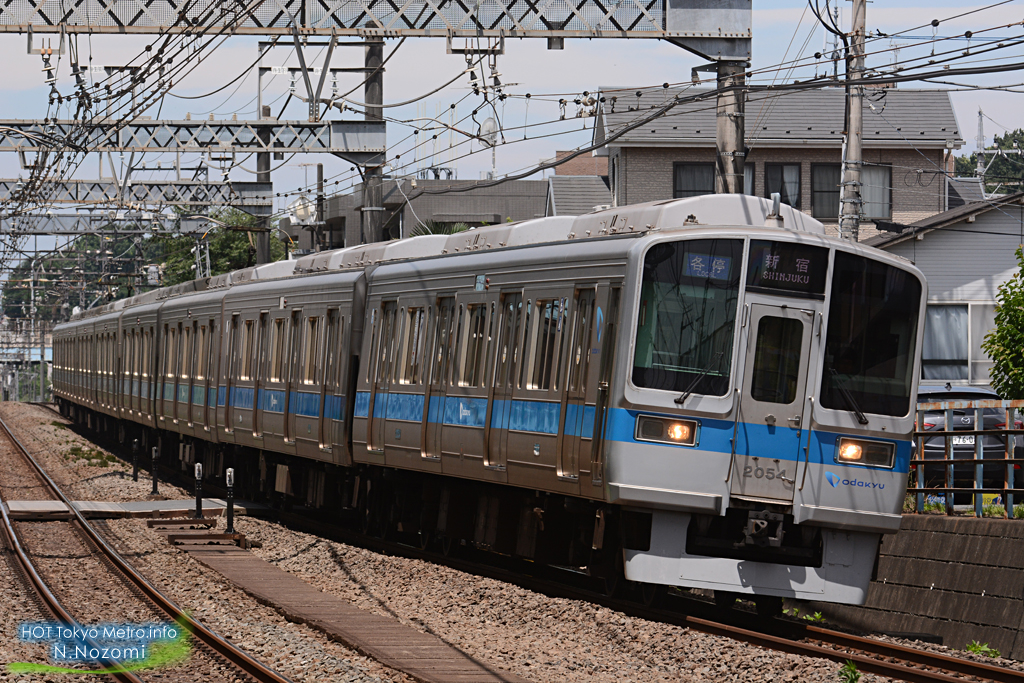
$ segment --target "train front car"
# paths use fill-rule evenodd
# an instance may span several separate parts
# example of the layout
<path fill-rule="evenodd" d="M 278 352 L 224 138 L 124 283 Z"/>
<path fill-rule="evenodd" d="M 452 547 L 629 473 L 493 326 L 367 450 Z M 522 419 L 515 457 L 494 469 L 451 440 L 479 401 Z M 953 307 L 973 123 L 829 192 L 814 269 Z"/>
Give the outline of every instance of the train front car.
<path fill-rule="evenodd" d="M 924 277 L 908 263 L 871 249 L 809 233 L 774 229 L 695 228 L 646 236 L 633 248 L 633 296 L 630 344 L 619 350 L 616 395 L 622 400 L 608 415 L 608 497 L 621 505 L 626 578 L 636 582 L 710 589 L 730 602 L 733 594 L 765 595 L 765 605 L 784 597 L 856 604 L 864 602 L 882 533 L 898 531 L 908 474 L 925 293 Z"/>

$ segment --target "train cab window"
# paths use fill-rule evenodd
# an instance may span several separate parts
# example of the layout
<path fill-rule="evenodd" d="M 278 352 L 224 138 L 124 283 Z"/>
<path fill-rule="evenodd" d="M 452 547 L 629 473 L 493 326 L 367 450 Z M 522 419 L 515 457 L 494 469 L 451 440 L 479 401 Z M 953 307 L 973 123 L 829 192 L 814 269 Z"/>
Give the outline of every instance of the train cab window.
<path fill-rule="evenodd" d="M 729 390 L 743 245 L 740 239 L 700 239 L 656 244 L 646 253 L 642 275 L 632 379 L 637 387 L 682 392 L 690 388 L 697 394 L 723 396 Z"/>
<path fill-rule="evenodd" d="M 535 327 L 534 336 L 530 343 L 531 352 L 525 364 L 529 381 L 527 387 L 534 390 L 544 390 L 557 389 L 557 376 L 561 364 L 562 334 L 562 320 L 566 303 L 564 299 L 538 300 L 535 305 Z"/>
<path fill-rule="evenodd" d="M 851 411 L 855 402 L 861 412 L 903 417 L 910 409 L 910 396 L 915 381 L 913 367 L 922 290 L 920 281 L 912 274 L 899 268 L 864 257 L 837 251 L 834 261 L 825 346 L 824 365 L 821 375 L 820 406 L 836 410 Z"/>
<path fill-rule="evenodd" d="M 486 355 L 486 350 L 490 341 L 487 329 L 487 304 L 469 304 L 467 308 L 468 323 L 465 329 L 465 339 L 459 343 L 462 350 L 459 359 L 459 385 L 469 387 L 482 387 L 484 383 L 484 362 Z"/>
<path fill-rule="evenodd" d="M 315 316 L 307 318 L 307 322 L 305 336 L 305 348 L 303 354 L 303 363 L 302 380 L 304 384 L 316 384 L 316 374 L 317 361 L 318 339 L 320 324 L 320 318 Z"/>
<path fill-rule="evenodd" d="M 411 307 L 406 310 L 406 326 L 402 351 L 400 384 L 419 384 L 421 371 L 423 338 L 425 334 L 425 310 L 421 307 Z"/>
<path fill-rule="evenodd" d="M 757 401 L 789 405 L 795 400 L 800 369 L 803 323 L 799 320 L 768 316 L 764 316 L 759 320 L 751 381 L 751 397 Z"/>

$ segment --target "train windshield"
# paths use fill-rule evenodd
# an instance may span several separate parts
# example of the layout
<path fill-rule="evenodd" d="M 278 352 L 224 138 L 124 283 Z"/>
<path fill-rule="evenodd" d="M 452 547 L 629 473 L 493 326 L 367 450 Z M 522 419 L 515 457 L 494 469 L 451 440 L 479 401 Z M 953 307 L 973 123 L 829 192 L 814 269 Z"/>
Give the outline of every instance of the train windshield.
<path fill-rule="evenodd" d="M 664 243 L 653 246 L 646 254 L 642 274 L 641 294 L 632 381 L 638 387 L 721 396 L 729 391 L 730 373 L 742 258 L 743 241 L 738 239 L 707 239 Z"/>
<path fill-rule="evenodd" d="M 912 386 L 915 346 L 922 284 L 912 273 L 867 258 L 836 251 L 820 396 L 822 407 L 845 411 L 854 410 L 853 403 L 864 413 L 903 416 L 908 413 Z"/>

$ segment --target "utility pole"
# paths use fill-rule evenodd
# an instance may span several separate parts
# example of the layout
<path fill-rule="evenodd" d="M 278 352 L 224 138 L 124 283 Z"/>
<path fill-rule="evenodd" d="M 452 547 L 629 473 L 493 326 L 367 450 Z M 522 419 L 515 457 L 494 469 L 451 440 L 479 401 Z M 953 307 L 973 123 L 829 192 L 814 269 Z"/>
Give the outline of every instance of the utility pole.
<path fill-rule="evenodd" d="M 984 129 L 984 115 L 981 107 L 979 105 L 978 112 L 978 118 L 976 142 L 977 151 L 976 174 L 981 180 L 983 185 L 986 168 L 984 157 L 985 142 Z"/>
<path fill-rule="evenodd" d="M 866 0 L 853 0 L 852 23 L 852 37 L 847 63 L 848 91 L 847 112 L 848 110 L 846 152 L 843 161 L 844 170 L 842 190 L 842 212 L 840 218 L 840 237 L 854 242 L 858 241 L 862 205 L 861 182 L 862 170 L 863 87 L 857 83 L 863 78 L 864 66 L 864 49 L 866 14 Z"/>
<path fill-rule="evenodd" d="M 259 222 L 263 230 L 256 233 L 256 264 L 270 263 L 270 246 L 269 219 L 262 216 Z M 272 154 L 268 152 L 260 152 L 256 154 L 257 160 L 257 182 L 271 182 L 271 164 Z M 259 132 L 261 141 L 268 147 L 270 143 L 270 131 L 262 126 Z M 259 118 L 266 119 L 271 118 L 271 107 L 264 104 Z"/>
<path fill-rule="evenodd" d="M 746 62 L 719 61 L 717 65 L 717 85 L 720 92 L 717 98 L 717 126 L 716 135 L 717 155 L 716 194 L 744 194 L 745 142 L 745 92 L 744 87 Z"/>
<path fill-rule="evenodd" d="M 378 162 L 372 165 L 368 164 L 365 169 L 362 196 L 361 219 L 362 243 L 371 243 L 383 240 L 383 218 L 382 167 L 387 154 L 382 154 Z M 364 87 L 365 121 L 382 120 L 383 88 L 383 41 L 376 39 L 366 39 L 364 65 L 367 70 L 367 79 Z"/>
<path fill-rule="evenodd" d="M 317 213 L 316 242 L 315 248 L 318 252 L 323 249 L 323 243 L 326 223 L 325 218 L 324 172 L 323 163 L 317 163 L 317 185 L 316 208 Z M 332 244 L 328 244 L 327 249 L 332 248 Z"/>

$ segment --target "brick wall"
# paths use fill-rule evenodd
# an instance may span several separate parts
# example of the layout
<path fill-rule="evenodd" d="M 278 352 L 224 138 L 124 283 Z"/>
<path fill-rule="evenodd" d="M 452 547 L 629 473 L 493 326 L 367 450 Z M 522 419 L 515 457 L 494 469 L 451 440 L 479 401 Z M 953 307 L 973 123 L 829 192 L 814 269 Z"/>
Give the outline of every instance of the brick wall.
<path fill-rule="evenodd" d="M 558 175 L 588 176 L 593 175 L 608 175 L 608 156 L 596 156 L 586 153 L 578 156 L 562 164 L 555 167 L 555 174 Z M 562 159 L 573 152 L 568 151 L 556 151 L 555 159 Z"/>
<path fill-rule="evenodd" d="M 892 165 L 892 222 L 908 224 L 941 212 L 944 208 L 944 180 L 938 172 L 943 167 L 943 150 L 868 149 L 864 151 L 864 162 Z M 673 164 L 677 162 L 715 163 L 715 150 L 711 148 L 615 148 L 610 156 L 614 161 L 617 205 L 622 205 L 669 199 L 673 197 Z M 833 148 L 760 148 L 755 146 L 749 153 L 748 162 L 755 165 L 753 194 L 765 197 L 765 163 L 800 163 L 801 169 L 800 210 L 811 214 L 811 165 L 819 163 L 841 163 L 841 151 Z M 869 221 L 862 225 L 861 238 L 865 239 L 879 233 Z M 836 234 L 836 218 L 820 218 L 830 234 Z"/>
<path fill-rule="evenodd" d="M 1024 548 L 1024 522 L 1017 520 L 996 520 L 925 515 L 904 515 L 899 534 L 884 535 L 877 564 L 877 575 L 870 585 L 865 606 L 853 606 L 812 603 L 812 608 L 823 613 L 829 622 L 855 629 L 888 633 L 923 633 L 941 636 L 944 645 L 961 650 L 973 640 L 990 645 L 1007 657 L 1024 659 Z"/>

